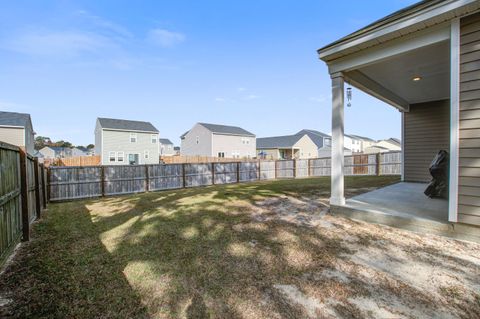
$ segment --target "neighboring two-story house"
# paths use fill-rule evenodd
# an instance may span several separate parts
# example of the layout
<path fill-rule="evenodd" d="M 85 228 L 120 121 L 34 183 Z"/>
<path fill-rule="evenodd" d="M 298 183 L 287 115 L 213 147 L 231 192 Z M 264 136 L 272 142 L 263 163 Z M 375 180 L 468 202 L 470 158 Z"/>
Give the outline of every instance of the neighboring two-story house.
<path fill-rule="evenodd" d="M 64 158 L 68 158 L 73 156 L 73 152 L 71 148 L 66 147 L 50 146 L 46 146 L 39 150 L 39 152 L 45 159 Z"/>
<path fill-rule="evenodd" d="M 318 148 L 314 141 L 310 138 L 308 134 L 294 134 L 296 135 L 279 136 L 259 138 L 257 140 L 257 155 L 259 158 L 272 160 L 283 159 L 303 159 L 316 158 L 318 153 Z"/>
<path fill-rule="evenodd" d="M 160 156 L 171 156 L 175 155 L 174 145 L 173 144 L 169 139 L 161 138 L 159 139 L 160 145 Z"/>
<path fill-rule="evenodd" d="M 376 141 L 367 137 L 359 136 L 360 135 L 345 134 L 344 139 L 344 147 L 352 151 L 352 153 L 363 153 L 365 149 L 371 146 L 376 143 Z"/>
<path fill-rule="evenodd" d="M 35 133 L 33 129 L 31 118 L 29 114 L 22 113 L 8 112 L 0 112 L 0 141 L 21 147 L 29 154 L 34 154 L 34 137 Z"/>
<path fill-rule="evenodd" d="M 254 134 L 240 127 L 203 123 L 197 123 L 187 132 L 181 136 L 181 155 L 188 156 L 192 156 L 196 155 L 226 158 L 251 158 L 255 157 L 256 149 L 256 139 Z"/>
<path fill-rule="evenodd" d="M 95 132 L 95 154 L 101 155 L 101 165 L 122 165 L 159 164 L 159 131 L 149 122 L 127 120 L 104 118 L 97 118 Z"/>
<path fill-rule="evenodd" d="M 301 135 L 302 136 L 306 134 L 309 136 L 312 141 L 316 144 L 318 152 L 315 156 L 318 157 L 325 157 L 325 154 L 330 154 L 331 152 L 331 136 L 322 132 L 316 130 L 308 129 L 304 129 L 295 134 L 297 135 Z"/>

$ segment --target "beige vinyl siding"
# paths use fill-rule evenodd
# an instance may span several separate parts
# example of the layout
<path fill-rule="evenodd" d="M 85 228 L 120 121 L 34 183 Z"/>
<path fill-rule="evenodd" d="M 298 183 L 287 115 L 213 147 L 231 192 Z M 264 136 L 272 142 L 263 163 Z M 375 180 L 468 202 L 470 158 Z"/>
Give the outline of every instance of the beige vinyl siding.
<path fill-rule="evenodd" d="M 0 141 L 11 144 L 16 146 L 25 147 L 25 132 L 24 128 L 16 127 L 0 127 Z"/>
<path fill-rule="evenodd" d="M 186 156 L 193 156 L 197 155 L 202 156 L 215 156 L 212 151 L 212 133 L 207 129 L 201 125 L 197 123 L 184 137 L 181 141 L 181 155 Z M 198 136 L 198 145 L 196 142 Z"/>
<path fill-rule="evenodd" d="M 428 169 L 432 160 L 439 150 L 444 150 L 449 151 L 450 125 L 450 104 L 449 100 L 443 100 L 410 105 L 410 111 L 405 113 L 404 124 L 404 155 L 405 157 L 404 170 L 405 181 L 420 182 L 427 182 L 431 180 L 431 176 Z"/>
<path fill-rule="evenodd" d="M 294 148 L 298 148 L 299 149 L 299 153 L 298 158 L 301 159 L 305 159 L 316 158 L 318 154 L 318 150 L 316 145 L 311 139 L 308 135 L 304 135 L 302 138 L 295 143 Z"/>
<path fill-rule="evenodd" d="M 218 156 L 219 151 L 225 153 L 225 157 L 231 158 L 235 157 L 244 158 L 252 158 L 256 156 L 256 138 L 252 136 L 243 136 L 233 135 L 215 134 L 215 132 L 212 136 L 212 151 L 213 156 Z"/>
<path fill-rule="evenodd" d="M 458 222 L 480 225 L 480 14 L 476 14 L 461 20 L 460 91 L 460 101 L 459 168 L 458 216 Z"/>

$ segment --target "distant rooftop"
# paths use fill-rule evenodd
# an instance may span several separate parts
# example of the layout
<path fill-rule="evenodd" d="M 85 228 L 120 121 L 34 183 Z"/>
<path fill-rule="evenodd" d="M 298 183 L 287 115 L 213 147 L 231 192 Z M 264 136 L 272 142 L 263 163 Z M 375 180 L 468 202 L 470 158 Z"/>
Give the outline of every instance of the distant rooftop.
<path fill-rule="evenodd" d="M 294 134 L 296 135 L 277 136 L 260 138 L 257 138 L 256 145 L 257 145 L 257 149 L 267 149 L 286 148 L 290 148 L 294 146 L 302 137 L 306 135 L 307 134 L 300 135 Z"/>
<path fill-rule="evenodd" d="M 346 134 L 344 135 L 353 139 L 362 140 L 367 141 L 374 142 L 376 141 L 372 139 L 367 137 L 356 135 L 350 134 Z"/>
<path fill-rule="evenodd" d="M 161 144 L 170 144 L 174 145 L 173 144 L 169 139 L 164 138 L 160 138 L 159 140 Z"/>
<path fill-rule="evenodd" d="M 158 133 L 158 130 L 149 122 L 140 121 L 126 120 L 119 119 L 103 118 L 98 118 L 99 123 L 102 128 L 111 129 L 131 131 L 138 131 L 151 132 Z"/>
<path fill-rule="evenodd" d="M 218 124 L 202 123 L 197 123 L 200 125 L 204 127 L 213 133 L 219 134 L 230 135 L 247 136 L 254 137 L 256 136 L 252 133 L 242 128 L 235 126 L 222 125 Z M 185 136 L 189 131 L 188 131 L 181 135 L 181 138 L 184 138 Z"/>
<path fill-rule="evenodd" d="M 7 112 L 0 112 L 0 125 L 13 126 L 24 127 L 28 126 L 29 123 L 31 123 L 31 119 L 30 115 L 25 113 Z"/>

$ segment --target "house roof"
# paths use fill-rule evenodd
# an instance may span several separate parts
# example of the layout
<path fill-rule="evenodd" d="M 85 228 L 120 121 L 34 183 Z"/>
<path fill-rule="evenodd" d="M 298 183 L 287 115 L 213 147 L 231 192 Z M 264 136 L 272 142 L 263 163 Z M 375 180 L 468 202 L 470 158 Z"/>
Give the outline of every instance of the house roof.
<path fill-rule="evenodd" d="M 454 18 L 463 16 L 469 13 L 474 12 L 480 8 L 480 2 L 477 0 L 424 0 L 404 8 L 382 18 L 368 25 L 317 50 L 320 58 L 327 62 L 372 46 L 397 38 L 403 37 L 411 33 L 449 21 Z"/>
<path fill-rule="evenodd" d="M 331 138 L 331 136 L 322 132 L 316 130 L 308 129 L 304 129 L 294 134 L 297 135 L 303 135 L 307 134 L 317 146 L 318 148 L 323 147 L 323 139 L 326 138 Z"/>
<path fill-rule="evenodd" d="M 28 126 L 29 123 L 31 123 L 31 119 L 30 115 L 25 113 L 7 112 L 0 112 L 0 125 L 2 125 L 24 127 Z"/>
<path fill-rule="evenodd" d="M 173 144 L 169 139 L 164 138 L 160 138 L 159 140 L 161 144 L 170 144 L 174 145 Z"/>
<path fill-rule="evenodd" d="M 346 42 L 369 32 L 380 27 L 388 24 L 394 21 L 402 18 L 429 7 L 446 0 L 425 0 L 413 4 L 392 13 L 362 28 L 339 39 L 317 50 L 319 53 L 329 48 L 341 43 Z"/>
<path fill-rule="evenodd" d="M 290 148 L 294 146 L 302 137 L 306 135 L 307 134 L 300 135 L 294 134 L 296 135 L 277 136 L 271 137 L 257 138 L 256 143 L 257 149 L 267 149 L 286 148 Z"/>
<path fill-rule="evenodd" d="M 151 132 L 158 133 L 159 131 L 149 122 L 140 121 L 126 120 L 119 119 L 103 118 L 98 118 L 101 127 L 106 129 L 110 129 L 130 131 L 138 131 Z"/>
<path fill-rule="evenodd" d="M 196 123 L 204 127 L 211 132 L 217 134 L 229 135 L 233 135 L 246 136 L 254 137 L 256 136 L 252 133 L 242 128 L 235 126 L 221 125 L 217 124 L 203 123 Z M 187 131 L 179 137 L 183 139 L 189 132 L 190 131 Z"/>
<path fill-rule="evenodd" d="M 390 138 L 386 140 L 384 141 L 386 141 L 396 145 L 401 146 L 401 142 L 400 139 L 394 138 Z"/>
<path fill-rule="evenodd" d="M 203 126 L 213 133 L 231 135 L 237 135 L 250 136 L 254 137 L 256 136 L 252 133 L 240 127 L 234 126 L 223 125 L 206 123 L 197 123 Z"/>
<path fill-rule="evenodd" d="M 353 139 L 361 140 L 366 141 L 374 142 L 376 141 L 372 139 L 367 137 L 356 135 L 350 134 L 346 134 L 344 135 Z"/>

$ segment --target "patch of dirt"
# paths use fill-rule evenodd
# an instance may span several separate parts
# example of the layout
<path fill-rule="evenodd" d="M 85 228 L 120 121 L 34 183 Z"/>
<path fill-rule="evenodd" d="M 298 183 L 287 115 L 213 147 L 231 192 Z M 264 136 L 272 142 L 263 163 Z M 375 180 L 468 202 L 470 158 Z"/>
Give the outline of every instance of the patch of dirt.
<path fill-rule="evenodd" d="M 480 245 L 432 235 L 420 234 L 384 226 L 355 221 L 327 214 L 328 206 L 324 201 L 307 197 L 297 198 L 284 196 L 256 202 L 252 217 L 255 222 L 265 222 L 275 220 L 313 229 L 327 238 L 337 240 L 343 250 L 335 260 L 332 268 L 320 269 L 316 272 L 304 273 L 297 281 L 297 285 L 278 283 L 273 287 L 281 292 L 287 302 L 302 307 L 310 318 L 323 317 L 327 318 L 344 317 L 373 318 L 480 318 Z"/>

